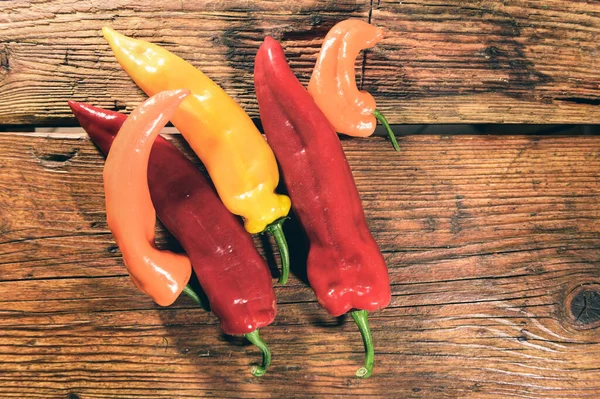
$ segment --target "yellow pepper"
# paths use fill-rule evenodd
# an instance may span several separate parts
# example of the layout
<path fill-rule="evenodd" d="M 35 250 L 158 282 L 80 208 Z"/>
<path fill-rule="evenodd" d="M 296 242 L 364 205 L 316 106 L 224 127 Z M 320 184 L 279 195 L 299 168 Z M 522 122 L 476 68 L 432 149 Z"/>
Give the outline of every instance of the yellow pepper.
<path fill-rule="evenodd" d="M 192 93 L 181 104 L 171 120 L 204 164 L 224 205 L 233 213 L 242 217 L 247 231 L 253 234 L 267 231 L 273 234 L 278 244 L 282 259 L 283 270 L 280 282 L 284 283 L 287 276 L 289 257 L 281 225 L 291 206 L 289 197 L 274 192 L 279 180 L 279 171 L 273 152 L 245 111 L 220 87 L 202 72 L 178 56 L 155 44 L 125 36 L 105 26 L 102 33 L 110 45 L 118 62 L 142 90 L 150 97 L 164 90 L 187 89 Z"/>

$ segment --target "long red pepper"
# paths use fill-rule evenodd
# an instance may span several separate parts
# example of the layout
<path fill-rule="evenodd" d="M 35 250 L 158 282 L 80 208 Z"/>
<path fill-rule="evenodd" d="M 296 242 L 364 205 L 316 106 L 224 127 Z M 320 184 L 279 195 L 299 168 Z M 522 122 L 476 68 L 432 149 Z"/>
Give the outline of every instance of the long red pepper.
<path fill-rule="evenodd" d="M 254 246 L 252 239 L 235 216 L 226 209 L 206 177 L 179 150 L 159 135 L 153 145 L 148 168 L 148 182 L 152 201 L 158 216 L 168 230 L 177 238 L 189 257 L 202 287 L 210 301 L 211 309 L 220 318 L 222 330 L 229 335 L 243 334 L 263 351 L 263 364 L 252 372 L 256 375 L 263 375 L 270 362 L 270 351 L 259 335 L 259 328 L 269 325 L 273 321 L 276 311 L 276 300 L 268 267 Z M 83 128 L 104 153 L 108 154 L 114 139 L 126 119 L 126 115 L 69 100 L 70 107 Z"/>
<path fill-rule="evenodd" d="M 350 311 L 361 332 L 366 352 L 365 365 L 356 372 L 358 377 L 368 377 L 373 370 L 374 355 L 372 341 L 367 319 L 367 312 L 384 308 L 389 304 L 391 297 L 387 268 L 381 253 L 368 228 L 358 191 L 338 137 L 332 126 L 290 69 L 280 44 L 271 37 L 267 37 L 257 53 L 254 71 L 255 86 L 261 119 L 267 139 L 277 158 L 295 211 L 309 238 L 310 246 L 307 263 L 309 281 L 321 305 L 333 316 L 338 316 Z"/>

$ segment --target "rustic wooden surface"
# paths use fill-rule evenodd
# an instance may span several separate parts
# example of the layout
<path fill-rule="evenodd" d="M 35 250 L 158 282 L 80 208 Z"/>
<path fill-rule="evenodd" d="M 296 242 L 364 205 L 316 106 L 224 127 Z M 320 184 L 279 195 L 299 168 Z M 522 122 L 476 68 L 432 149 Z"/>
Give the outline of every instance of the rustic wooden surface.
<path fill-rule="evenodd" d="M 389 265 L 393 297 L 391 307 L 370 316 L 377 353 L 374 377 L 364 381 L 351 377 L 363 358 L 359 334 L 350 319 L 334 320 L 319 308 L 302 277 L 302 236 L 293 222 L 287 226 L 296 272 L 287 286 L 276 288 L 280 309 L 275 323 L 261 332 L 275 353 L 271 370 L 261 379 L 251 377 L 249 370 L 260 354 L 242 340 L 221 335 L 216 318 L 182 297 L 170 308 L 159 308 L 135 289 L 125 273 L 120 254 L 106 226 L 101 178 L 103 156 L 86 138 L 11 133 L 0 135 L 0 397 L 55 399 L 240 397 L 247 398 L 303 397 L 484 398 L 597 398 L 600 391 L 600 184 L 600 136 L 401 136 L 402 153 L 393 153 L 389 143 L 379 138 L 343 141 L 374 234 Z M 164 248 L 175 245 L 161 229 L 159 241 Z"/>
<path fill-rule="evenodd" d="M 257 108 L 252 81 L 253 58 L 261 41 L 268 33 L 282 42 L 292 66 L 303 82 L 307 82 L 324 35 L 337 21 L 350 17 L 360 18 L 385 28 L 386 36 L 382 43 L 357 61 L 358 81 L 377 98 L 380 107 L 393 123 L 471 123 L 490 122 L 539 123 L 597 123 L 600 119 L 600 3 L 596 1 L 571 0 L 441 1 L 435 0 L 245 1 L 173 1 L 141 0 L 103 1 L 42 0 L 38 1 L 9 0 L 0 2 L 0 124 L 73 124 L 73 119 L 65 100 L 73 99 L 119 110 L 130 110 L 145 97 L 120 68 L 100 33 L 101 26 L 109 25 L 127 34 L 163 45 L 199 67 L 220 84 L 256 118 Z"/>

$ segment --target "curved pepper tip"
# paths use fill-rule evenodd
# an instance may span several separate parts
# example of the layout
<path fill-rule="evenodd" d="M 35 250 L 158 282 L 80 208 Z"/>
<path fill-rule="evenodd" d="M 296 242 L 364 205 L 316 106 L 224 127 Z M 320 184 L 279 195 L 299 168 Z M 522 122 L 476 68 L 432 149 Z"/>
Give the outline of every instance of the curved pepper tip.
<path fill-rule="evenodd" d="M 157 249 L 154 245 L 154 229 L 156 218 L 147 182 L 148 168 L 151 147 L 162 128 L 173 114 L 183 99 L 190 93 L 188 89 L 160 92 L 137 107 L 119 131 L 104 167 L 103 176 L 105 190 L 107 223 L 123 254 L 123 260 L 133 282 L 140 290 L 149 296 L 160 306 L 170 306 L 180 294 L 190 278 L 192 267 L 187 256 Z M 126 170 L 121 170 L 124 165 Z"/>
<path fill-rule="evenodd" d="M 181 101 L 190 95 L 191 95 L 191 91 L 188 89 L 177 89 L 172 91 L 173 92 L 173 96 L 177 98 Z"/>

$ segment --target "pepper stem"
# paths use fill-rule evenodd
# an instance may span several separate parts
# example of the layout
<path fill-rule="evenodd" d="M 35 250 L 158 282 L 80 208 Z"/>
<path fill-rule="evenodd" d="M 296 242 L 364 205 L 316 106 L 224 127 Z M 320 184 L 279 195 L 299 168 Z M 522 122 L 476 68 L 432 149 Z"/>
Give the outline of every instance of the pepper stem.
<path fill-rule="evenodd" d="M 245 337 L 253 344 L 259 348 L 262 352 L 262 363 L 259 367 L 258 365 L 253 366 L 251 372 L 254 376 L 259 377 L 264 375 L 271 362 L 271 354 L 270 350 L 268 346 L 262 339 L 259 334 L 259 330 L 257 329 L 249 333 L 245 334 Z"/>
<path fill-rule="evenodd" d="M 373 113 L 373 114 L 376 118 L 385 128 L 388 134 L 394 148 L 398 153 L 400 150 L 400 148 L 395 136 L 386 118 L 376 109 L 375 109 Z"/>
<path fill-rule="evenodd" d="M 200 298 L 196 292 L 194 290 L 188 283 L 184 288 L 182 292 L 189 296 L 192 300 L 202 307 L 204 307 Z"/>
<path fill-rule="evenodd" d="M 290 261 L 288 245 L 283 230 L 283 224 L 287 218 L 285 217 L 277 220 L 268 225 L 265 231 L 269 233 L 273 236 L 275 240 L 280 254 L 282 266 L 281 267 L 281 273 L 278 282 L 283 285 L 287 284 L 289 273 L 290 265 Z"/>
<path fill-rule="evenodd" d="M 374 350 L 371 332 L 368 321 L 368 312 L 364 310 L 357 310 L 350 313 L 358 327 L 361 334 L 365 350 L 365 362 L 363 367 L 359 368 L 356 372 L 356 376 L 362 378 L 367 378 L 371 376 L 374 365 Z"/>

